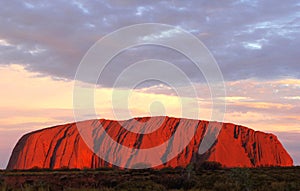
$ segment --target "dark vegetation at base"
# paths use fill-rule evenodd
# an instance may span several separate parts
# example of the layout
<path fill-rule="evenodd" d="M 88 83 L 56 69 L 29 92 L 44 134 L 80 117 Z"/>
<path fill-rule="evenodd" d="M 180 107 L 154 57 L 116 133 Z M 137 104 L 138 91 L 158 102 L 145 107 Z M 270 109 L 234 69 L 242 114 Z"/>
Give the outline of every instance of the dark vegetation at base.
<path fill-rule="evenodd" d="M 251 168 L 242 168 L 222 169 L 220 165 L 216 163 L 204 163 L 199 167 L 195 168 L 192 164 L 186 168 L 167 168 L 159 170 L 148 169 L 136 170 L 121 170 L 109 168 L 91 169 L 86 169 L 82 170 L 76 169 L 63 169 L 55 170 L 34 168 L 34 169 L 24 171 L 20 170 L 4 171 L 0 171 L 0 191 L 16 190 L 23 191 L 60 191 L 58 190 L 73 191 L 85 190 L 94 191 L 186 191 L 212 191 L 216 190 L 221 191 L 285 191 L 300 191 L 300 167 L 289 167 L 285 168 L 277 167 Z"/>

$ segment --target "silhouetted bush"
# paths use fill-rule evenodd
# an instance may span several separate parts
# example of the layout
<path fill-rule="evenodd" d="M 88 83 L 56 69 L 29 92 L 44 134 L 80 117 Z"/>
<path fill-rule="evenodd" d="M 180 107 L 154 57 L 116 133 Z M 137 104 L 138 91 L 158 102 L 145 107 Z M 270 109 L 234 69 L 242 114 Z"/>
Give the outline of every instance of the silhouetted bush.
<path fill-rule="evenodd" d="M 166 191 L 166 188 L 163 186 L 154 182 L 150 181 L 142 181 L 144 182 L 138 181 L 130 181 L 119 184 L 115 188 L 115 190 L 122 191 Z"/>
<path fill-rule="evenodd" d="M 94 170 L 99 171 L 112 171 L 117 170 L 115 168 L 107 167 L 99 167 Z"/>
<path fill-rule="evenodd" d="M 222 180 L 218 180 L 220 181 L 216 181 L 213 186 L 213 190 L 220 191 L 243 191 L 237 183 L 225 182 Z"/>
<path fill-rule="evenodd" d="M 35 166 L 31 168 L 27 171 L 35 172 L 38 172 L 44 170 L 42 168 Z"/>
<path fill-rule="evenodd" d="M 184 187 L 184 184 L 187 180 L 186 176 L 182 176 L 178 174 L 167 174 L 163 175 L 163 174 L 161 175 L 155 179 L 153 180 L 157 183 L 163 185 L 168 189 L 179 189 Z"/>
<path fill-rule="evenodd" d="M 198 168 L 199 171 L 199 169 L 202 170 L 218 170 L 222 169 L 222 164 L 218 162 L 210 161 L 205 161 L 203 162 L 202 162 Z"/>
<path fill-rule="evenodd" d="M 89 169 L 88 173 L 71 169 L 60 172 L 56 170 L 42 169 L 37 168 L 28 170 L 16 171 L 6 171 L 0 174 L 0 191 L 20 191 L 24 190 L 43 191 L 65 190 L 72 191 L 86 190 L 89 191 L 136 191 L 140 190 L 187 191 L 227 191 L 225 190 L 236 191 L 296 191 L 300 191 L 300 167 L 279 168 L 277 167 L 267 167 L 265 168 L 226 168 L 219 170 L 202 170 L 195 173 L 194 168 L 178 168 L 174 169 L 170 168 L 162 170 L 151 170 L 147 169 L 137 170 L 119 170 L 115 169 L 112 171 L 97 171 Z M 188 171 L 192 171 L 189 179 L 187 175 Z M 38 170 L 38 172 L 30 172 L 33 170 Z M 208 169 L 213 169 L 210 165 Z"/>
<path fill-rule="evenodd" d="M 229 175 L 233 181 L 234 181 L 239 184 L 241 190 L 247 190 L 245 191 L 252 190 L 253 188 L 253 183 L 252 178 L 250 174 L 250 170 L 247 168 L 232 168 L 234 169 L 230 169 L 230 173 L 231 172 Z"/>
<path fill-rule="evenodd" d="M 174 168 L 170 167 L 165 167 L 161 169 L 160 168 L 159 172 L 164 173 L 174 173 Z"/>
<path fill-rule="evenodd" d="M 63 166 L 57 169 L 54 170 L 58 171 L 71 171 L 71 169 L 67 166 Z"/>

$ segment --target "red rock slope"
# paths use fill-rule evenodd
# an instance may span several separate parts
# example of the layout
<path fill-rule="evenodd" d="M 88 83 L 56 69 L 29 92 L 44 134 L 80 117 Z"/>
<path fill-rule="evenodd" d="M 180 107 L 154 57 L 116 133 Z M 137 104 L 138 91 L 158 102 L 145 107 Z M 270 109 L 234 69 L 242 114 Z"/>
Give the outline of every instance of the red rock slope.
<path fill-rule="evenodd" d="M 110 120 L 99 119 L 80 122 L 88 129 L 93 129 L 93 140 L 97 140 L 101 135 L 97 130 L 100 124 L 110 136 L 119 143 L 128 147 L 146 149 L 162 144 L 172 136 L 178 127 L 179 122 L 185 128 L 192 126 L 196 126 L 196 133 L 185 149 L 177 156 L 166 163 L 156 168 L 168 167 L 185 166 L 191 162 L 204 161 L 216 161 L 227 167 L 248 167 L 271 166 L 293 166 L 293 161 L 276 136 L 271 134 L 255 131 L 246 127 L 227 123 L 222 124 L 220 132 L 212 147 L 202 155 L 198 154 L 199 145 L 203 139 L 205 132 L 212 128 L 208 126 L 209 122 L 205 121 L 184 119 L 165 117 L 146 117 L 142 118 L 137 118 L 119 122 Z M 29 169 L 34 167 L 45 168 L 60 168 L 64 167 L 73 168 L 94 168 L 112 165 L 101 159 L 89 149 L 79 133 L 76 124 L 72 123 L 48 128 L 29 133 L 23 136 L 16 145 L 11 156 L 7 169 Z M 122 127 L 134 127 L 141 124 L 136 122 L 143 122 L 146 128 L 156 128 L 157 124 L 161 124 L 159 128 L 148 134 L 138 134 L 128 131 Z M 94 145 L 95 152 L 103 147 L 100 142 L 99 145 Z M 129 159 L 125 156 L 121 159 L 128 163 Z M 108 154 L 113 155 L 113 149 Z M 214 122 L 213 124 L 221 124 Z"/>

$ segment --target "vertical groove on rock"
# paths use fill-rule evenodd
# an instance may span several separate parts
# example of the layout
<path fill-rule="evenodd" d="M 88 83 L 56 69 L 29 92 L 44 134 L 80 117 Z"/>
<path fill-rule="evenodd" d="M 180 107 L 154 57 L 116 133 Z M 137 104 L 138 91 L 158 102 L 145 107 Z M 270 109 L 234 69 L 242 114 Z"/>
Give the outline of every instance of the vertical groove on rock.
<path fill-rule="evenodd" d="M 72 154 L 71 152 L 70 158 L 68 162 L 68 166 L 71 166 L 71 161 L 74 157 L 76 160 L 76 165 L 77 163 L 77 157 L 78 159 L 77 155 L 78 157 L 77 152 L 78 148 L 77 150 L 79 139 L 80 139 L 80 135 L 81 134 L 77 133 L 75 138 L 74 145 L 72 145 L 73 147 Z"/>
<path fill-rule="evenodd" d="M 50 161 L 48 165 L 46 163 L 47 159 L 49 159 L 49 162 L 52 155 L 51 150 L 52 146 L 54 143 L 54 141 L 61 132 L 65 130 L 66 127 L 62 128 L 57 130 L 60 130 L 55 134 L 53 138 L 51 138 L 50 145 L 48 149 L 48 151 L 45 157 L 43 164 L 45 164 L 42 166 L 46 167 L 44 166 L 49 166 L 50 169 Z M 49 138 L 50 140 L 50 137 Z"/>
<path fill-rule="evenodd" d="M 57 151 L 59 147 L 60 146 L 62 141 L 63 141 L 64 138 L 65 140 L 68 131 L 72 126 L 73 125 L 69 125 L 66 129 L 63 135 L 63 137 L 62 137 L 59 139 L 58 139 L 53 151 L 53 154 L 50 159 L 50 168 L 53 169 L 55 165 L 57 155 Z"/>
<path fill-rule="evenodd" d="M 33 154 L 31 161 L 31 163 L 33 163 L 35 156 L 37 152 L 36 149 L 37 149 L 37 145 L 39 140 L 42 135 L 42 132 L 35 140 L 35 144 Z"/>
<path fill-rule="evenodd" d="M 169 141 L 169 143 L 166 150 L 162 156 L 161 160 L 164 161 L 168 160 L 167 159 L 167 155 L 168 157 L 169 152 L 172 148 L 172 145 L 174 140 L 174 136 L 172 136 Z M 180 123 L 180 121 L 178 121 L 175 125 L 173 131 L 172 135 L 174 134 L 177 129 Z"/>

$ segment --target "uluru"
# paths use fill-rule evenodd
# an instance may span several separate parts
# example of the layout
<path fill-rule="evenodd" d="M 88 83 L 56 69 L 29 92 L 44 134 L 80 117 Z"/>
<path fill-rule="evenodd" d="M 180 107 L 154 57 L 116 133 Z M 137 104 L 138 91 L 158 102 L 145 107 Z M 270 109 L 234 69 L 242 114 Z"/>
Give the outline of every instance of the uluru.
<path fill-rule="evenodd" d="M 71 123 L 47 128 L 28 133 L 21 138 L 14 148 L 8 164 L 7 169 L 20 169 L 43 168 L 48 169 L 71 168 L 77 168 L 81 169 L 86 168 L 112 167 L 113 165 L 97 156 L 94 151 L 101 150 L 106 141 L 96 142 L 103 134 L 99 133 L 98 129 L 102 127 L 110 137 L 117 142 L 129 148 L 145 149 L 157 146 L 165 142 L 170 139 L 178 127 L 184 128 L 195 127 L 195 133 L 187 145 L 177 156 L 154 168 L 174 167 L 185 167 L 192 162 L 211 161 L 220 163 L 225 167 L 249 167 L 280 166 L 282 167 L 293 166 L 293 160 L 275 135 L 258 131 L 242 126 L 229 123 L 210 122 L 221 127 L 218 135 L 208 150 L 203 153 L 199 153 L 199 148 L 206 132 L 210 131 L 209 121 L 185 119 L 170 117 L 140 117 L 121 121 L 98 119 L 79 122 L 83 127 L 91 130 L 92 134 L 92 141 L 97 144 L 93 145 L 93 149 L 89 148 L 85 141 L 82 137 L 77 127 L 77 123 Z M 140 134 L 127 130 L 142 124 L 144 128 L 156 129 L 147 134 Z M 130 156 L 117 156 L 119 160 L 130 165 Z M 107 154 L 113 156 L 116 149 L 111 149 Z M 168 154 L 168 150 L 162 151 L 164 156 Z M 172 142 L 169 142 L 168 147 L 172 147 Z M 179 124 L 179 121 L 184 122 Z"/>

